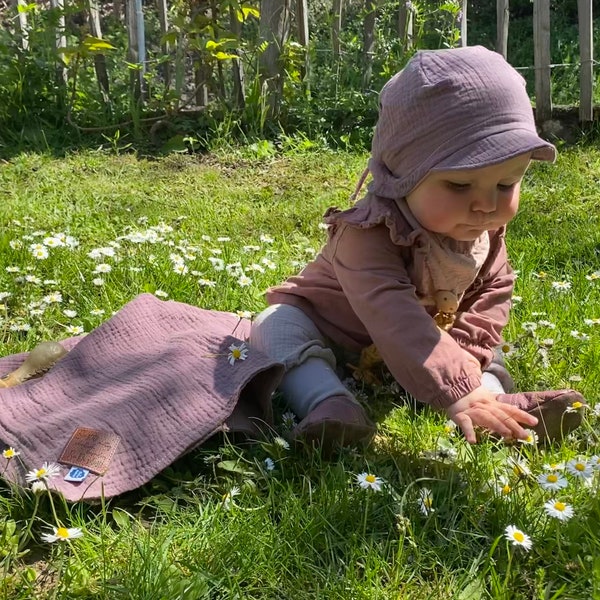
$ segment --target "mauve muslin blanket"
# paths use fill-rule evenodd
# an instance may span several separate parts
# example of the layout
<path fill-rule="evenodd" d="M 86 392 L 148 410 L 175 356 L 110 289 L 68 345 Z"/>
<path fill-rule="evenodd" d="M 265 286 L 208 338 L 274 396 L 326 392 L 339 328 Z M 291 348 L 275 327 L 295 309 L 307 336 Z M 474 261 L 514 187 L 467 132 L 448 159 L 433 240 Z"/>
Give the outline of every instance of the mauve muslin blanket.
<path fill-rule="evenodd" d="M 46 374 L 14 388 L 0 389 L 0 444 L 14 447 L 21 455 L 9 461 L 4 478 L 24 485 L 26 471 L 40 468 L 44 461 L 56 462 L 74 431 L 82 427 L 115 433 L 121 438 L 107 472 L 101 477 L 91 473 L 81 484 L 63 481 L 69 466 L 62 466 L 61 475 L 50 480 L 50 486 L 72 501 L 112 496 L 140 487 L 179 457 L 231 422 L 231 428 L 251 431 L 255 424 L 271 422 L 271 396 L 284 372 L 281 365 L 249 347 L 247 359 L 228 362 L 229 345 L 241 343 L 248 335 L 250 323 L 230 313 L 206 310 L 173 301 L 161 301 L 150 294 L 142 294 L 127 304 L 111 318 L 87 335 L 60 342 L 71 351 Z M 22 363 L 27 354 L 0 358 L 0 377 Z"/>

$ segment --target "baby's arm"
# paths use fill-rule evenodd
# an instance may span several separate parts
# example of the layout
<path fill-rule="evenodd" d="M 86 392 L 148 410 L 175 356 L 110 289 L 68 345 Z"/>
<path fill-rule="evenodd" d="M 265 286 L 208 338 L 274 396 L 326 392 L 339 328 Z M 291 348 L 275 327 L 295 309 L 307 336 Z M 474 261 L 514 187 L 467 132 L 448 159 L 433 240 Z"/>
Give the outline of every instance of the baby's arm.
<path fill-rule="evenodd" d="M 495 347 L 502 342 L 502 331 L 508 322 L 509 312 L 514 283 L 514 274 L 508 262 L 502 229 L 494 234 L 490 233 L 491 257 L 484 265 L 474 285 L 468 290 L 462 301 L 455 321 L 450 333 L 460 346 L 476 358 L 484 369 L 491 362 Z"/>

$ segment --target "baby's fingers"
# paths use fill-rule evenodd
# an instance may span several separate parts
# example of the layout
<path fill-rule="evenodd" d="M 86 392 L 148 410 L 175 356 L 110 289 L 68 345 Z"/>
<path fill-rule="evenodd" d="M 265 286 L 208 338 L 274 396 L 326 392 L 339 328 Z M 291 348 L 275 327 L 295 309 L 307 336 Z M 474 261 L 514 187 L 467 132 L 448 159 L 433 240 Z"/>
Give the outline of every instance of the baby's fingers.
<path fill-rule="evenodd" d="M 464 411 L 453 416 L 452 419 L 459 427 L 463 433 L 468 443 L 473 444 L 477 443 L 477 439 L 472 420 Z"/>

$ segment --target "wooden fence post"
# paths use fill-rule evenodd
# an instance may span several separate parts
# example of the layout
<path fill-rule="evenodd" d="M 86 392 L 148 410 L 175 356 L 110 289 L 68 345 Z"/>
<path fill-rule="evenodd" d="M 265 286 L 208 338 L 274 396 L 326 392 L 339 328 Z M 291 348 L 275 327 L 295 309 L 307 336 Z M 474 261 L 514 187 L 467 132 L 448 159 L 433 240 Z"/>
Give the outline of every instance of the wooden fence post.
<path fill-rule="evenodd" d="M 365 90 L 369 87 L 372 75 L 372 66 L 374 57 L 375 43 L 375 31 L 377 11 L 377 0 L 365 0 L 365 15 L 363 27 L 363 78 L 362 85 Z"/>
<path fill-rule="evenodd" d="M 580 47 L 580 97 L 579 118 L 581 122 L 589 121 L 593 121 L 593 39 L 592 0 L 578 0 L 579 43 Z"/>
<path fill-rule="evenodd" d="M 282 49 L 288 38 L 290 21 L 290 0 L 262 0 L 259 25 L 259 37 L 268 44 L 265 50 L 259 55 L 259 64 L 261 83 L 266 84 L 269 94 L 269 109 L 272 116 L 278 115 L 279 109 L 279 103 L 283 90 L 283 81 L 284 73 L 279 61 Z"/>
<path fill-rule="evenodd" d="M 461 8 L 459 12 L 460 37 L 458 42 L 459 47 L 467 47 L 467 0 L 462 0 L 461 4 Z"/>
<path fill-rule="evenodd" d="M 509 14 L 509 0 L 497 0 L 496 5 L 497 30 L 496 35 L 496 52 L 500 53 L 507 60 L 508 37 L 510 12 Z"/>
<path fill-rule="evenodd" d="M 309 36 L 308 13 L 308 4 L 307 0 L 296 0 L 296 14 L 298 33 L 298 37 L 299 43 L 304 47 L 304 58 L 303 65 L 301 68 L 302 78 L 306 81 L 307 76 L 310 72 L 309 55 Z"/>
<path fill-rule="evenodd" d="M 168 11 L 167 0 L 157 0 L 158 14 L 161 34 L 164 39 L 169 29 L 168 18 Z M 170 89 L 171 77 L 170 59 L 166 59 L 162 67 L 165 86 L 165 90 Z M 170 44 L 166 39 L 161 43 L 162 51 L 164 56 L 169 56 L 170 52 Z"/>
<path fill-rule="evenodd" d="M 413 7 L 411 2 L 405 2 L 401 0 L 398 15 L 398 34 L 402 42 L 403 48 L 403 52 L 408 52 L 412 49 L 413 41 Z"/>
<path fill-rule="evenodd" d="M 27 15 L 25 11 L 27 4 L 26 0 L 16 0 L 16 6 L 18 13 L 18 18 L 19 26 L 21 33 L 21 48 L 25 51 L 29 49 L 29 29 Z"/>
<path fill-rule="evenodd" d="M 246 100 L 245 93 L 245 77 L 243 64 L 240 58 L 232 59 L 233 93 L 233 97 L 235 104 L 239 109 L 244 108 Z M 237 15 L 234 7 L 229 5 L 230 25 L 230 30 L 238 41 L 238 45 L 241 40 L 242 28 L 242 24 Z M 237 48 L 234 53 L 239 56 Z"/>
<path fill-rule="evenodd" d="M 104 101 L 107 105 L 110 101 L 109 90 L 109 81 L 105 55 L 101 53 L 94 53 L 94 65 L 100 91 Z M 90 29 L 93 36 L 100 39 L 102 38 L 102 34 L 99 9 L 96 0 L 89 0 L 88 4 L 89 14 Z"/>
<path fill-rule="evenodd" d="M 534 50 L 536 113 L 536 120 L 540 123 L 550 119 L 552 115 L 552 108 L 550 70 L 551 59 L 550 50 L 550 0 L 534 0 L 533 24 L 534 42 Z"/>
<path fill-rule="evenodd" d="M 145 98 L 145 81 L 143 76 L 145 69 L 145 36 L 142 6 L 141 0 L 126 0 L 125 10 L 128 35 L 128 61 L 140 68 L 131 71 L 131 84 L 134 97 L 138 100 Z"/>
<path fill-rule="evenodd" d="M 341 52 L 340 37 L 342 25 L 343 0 L 333 0 L 333 12 L 332 35 L 333 56 L 335 61 L 339 60 L 341 56 Z"/>
<path fill-rule="evenodd" d="M 60 86 L 66 86 L 68 78 L 67 71 L 63 57 L 59 50 L 66 48 L 67 44 L 65 32 L 65 0 L 51 0 L 51 8 L 58 11 L 58 15 L 55 39 L 55 49 L 56 47 L 58 57 L 57 62 L 57 81 Z"/>

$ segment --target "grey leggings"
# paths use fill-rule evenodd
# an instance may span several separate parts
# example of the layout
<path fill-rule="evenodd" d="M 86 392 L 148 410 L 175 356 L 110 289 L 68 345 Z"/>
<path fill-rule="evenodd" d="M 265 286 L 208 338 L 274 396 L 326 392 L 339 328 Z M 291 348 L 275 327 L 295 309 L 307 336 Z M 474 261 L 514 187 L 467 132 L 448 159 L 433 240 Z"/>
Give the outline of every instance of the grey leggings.
<path fill-rule="evenodd" d="M 330 347 L 331 343 L 322 335 L 313 322 L 302 310 L 290 305 L 278 304 L 269 307 L 259 314 L 253 323 L 250 336 L 250 344 L 268 356 L 284 364 L 286 371 L 279 388 L 289 406 L 299 418 L 303 418 L 325 398 L 335 395 L 345 395 L 354 400 L 353 396 L 343 384 L 336 372 L 336 358 Z M 498 358 L 483 375 L 482 384 L 493 392 L 502 393 L 511 385 L 512 379 Z"/>

